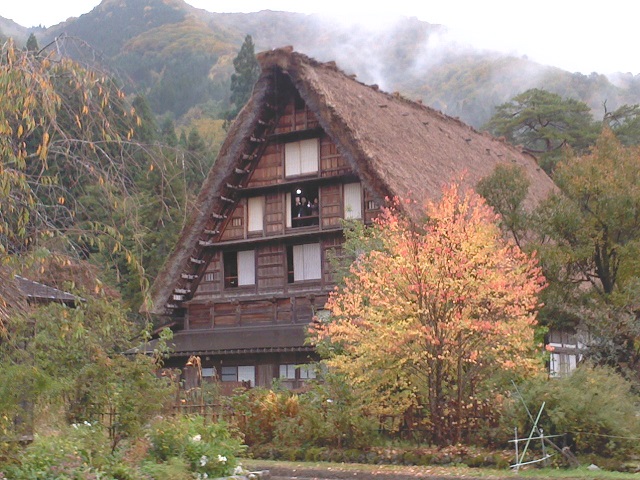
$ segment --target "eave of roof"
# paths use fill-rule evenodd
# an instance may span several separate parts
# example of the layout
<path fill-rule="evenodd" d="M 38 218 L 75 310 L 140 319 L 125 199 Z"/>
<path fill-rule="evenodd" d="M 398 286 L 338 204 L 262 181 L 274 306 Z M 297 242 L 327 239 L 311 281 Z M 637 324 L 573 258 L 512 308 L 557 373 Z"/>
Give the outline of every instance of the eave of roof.
<path fill-rule="evenodd" d="M 190 330 L 177 332 L 167 344 L 172 352 L 172 356 L 230 354 L 305 351 L 313 351 L 314 347 L 306 344 L 306 332 L 308 325 L 300 324 L 292 325 L 271 325 L 264 327 L 246 327 L 222 328 L 211 330 Z M 158 345 L 158 340 L 153 340 L 126 353 L 130 354 L 152 352 Z"/>
<path fill-rule="evenodd" d="M 39 300 L 59 302 L 65 302 L 63 303 L 83 301 L 81 297 L 76 296 L 72 294 L 17 275 L 15 275 L 15 279 L 22 294 L 26 297 L 33 300 Z"/>

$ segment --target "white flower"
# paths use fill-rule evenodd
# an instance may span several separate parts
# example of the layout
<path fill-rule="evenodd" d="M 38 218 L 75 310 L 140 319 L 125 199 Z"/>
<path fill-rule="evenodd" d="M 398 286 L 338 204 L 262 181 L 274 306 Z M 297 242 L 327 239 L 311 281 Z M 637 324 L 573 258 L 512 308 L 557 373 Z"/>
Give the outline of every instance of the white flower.
<path fill-rule="evenodd" d="M 227 461 L 227 460 L 226 456 L 223 456 L 219 454 L 218 457 L 218 462 L 221 463 L 226 463 Z"/>
<path fill-rule="evenodd" d="M 200 434 L 195 435 L 192 439 L 194 442 L 198 442 L 201 441 L 201 437 L 202 438 Z"/>
<path fill-rule="evenodd" d="M 237 465 L 234 469 L 233 471 L 233 475 L 240 475 L 244 473 L 244 470 L 242 466 L 241 465 Z"/>
<path fill-rule="evenodd" d="M 78 425 L 75 423 L 73 423 L 72 426 L 74 429 L 78 429 Z"/>
<path fill-rule="evenodd" d="M 208 457 L 204 455 L 200 457 L 200 466 L 205 466 L 208 462 Z"/>
<path fill-rule="evenodd" d="M 91 423 L 90 423 L 87 421 L 82 422 L 84 423 L 84 425 L 91 427 Z"/>

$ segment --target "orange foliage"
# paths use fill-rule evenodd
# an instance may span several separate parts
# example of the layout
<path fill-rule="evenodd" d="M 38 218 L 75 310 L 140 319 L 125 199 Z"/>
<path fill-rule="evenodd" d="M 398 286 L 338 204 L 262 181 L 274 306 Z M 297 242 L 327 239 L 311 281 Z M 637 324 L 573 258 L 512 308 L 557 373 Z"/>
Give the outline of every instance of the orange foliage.
<path fill-rule="evenodd" d="M 476 403 L 478 395 L 495 396 L 496 379 L 503 373 L 527 374 L 537 371 L 540 365 L 534 340 L 538 295 L 545 284 L 536 260 L 502 238 L 495 215 L 480 196 L 471 191 L 462 192 L 456 183 L 444 189 L 440 202 L 426 204 L 427 221 L 416 223 L 395 209 L 386 209 L 372 228 L 382 248 L 362 254 L 352 266 L 344 287 L 333 292 L 327 305 L 332 314 L 328 322 L 316 325 L 313 333 L 318 341 L 331 342 L 335 354 L 328 359 L 328 364 L 349 377 L 355 386 L 370 394 L 377 414 L 399 413 L 420 405 L 427 413 L 428 422 L 436 442 L 457 441 L 467 420 L 464 406 Z M 454 416 L 455 431 L 445 431 L 443 418 Z"/>

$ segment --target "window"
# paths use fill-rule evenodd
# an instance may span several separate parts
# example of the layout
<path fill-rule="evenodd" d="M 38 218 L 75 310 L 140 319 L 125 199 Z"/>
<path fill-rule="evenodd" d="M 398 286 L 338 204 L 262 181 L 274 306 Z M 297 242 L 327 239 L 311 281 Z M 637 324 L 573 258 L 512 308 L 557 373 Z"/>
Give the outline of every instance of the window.
<path fill-rule="evenodd" d="M 215 278 L 215 274 L 211 272 L 207 272 L 209 273 L 205 273 L 204 278 L 204 282 L 213 282 Z"/>
<path fill-rule="evenodd" d="M 362 219 L 362 208 L 361 187 L 360 183 L 350 183 L 344 185 L 344 219 Z"/>
<path fill-rule="evenodd" d="M 319 224 L 319 215 L 320 211 L 318 190 L 317 186 L 298 186 L 286 195 L 287 209 L 287 228 L 294 228 Z"/>
<path fill-rule="evenodd" d="M 226 382 L 237 381 L 237 367 L 235 366 L 222 366 L 221 369 L 221 381 Z"/>
<path fill-rule="evenodd" d="M 203 367 L 202 370 L 202 375 L 203 379 L 211 380 L 212 379 L 216 376 L 216 371 L 215 367 Z"/>
<path fill-rule="evenodd" d="M 237 252 L 225 252 L 223 256 L 224 270 L 224 284 L 225 288 L 232 288 L 240 286 L 255 285 L 255 250 L 248 250 Z"/>
<path fill-rule="evenodd" d="M 243 223 L 243 219 L 240 217 L 234 217 L 233 219 L 232 217 L 231 226 L 234 227 L 241 227 Z"/>
<path fill-rule="evenodd" d="M 285 176 L 288 177 L 314 173 L 318 171 L 319 149 L 318 138 L 314 138 L 295 142 L 285 143 Z"/>
<path fill-rule="evenodd" d="M 294 379 L 296 378 L 295 371 L 295 365 L 293 364 L 284 364 L 279 366 L 279 378 L 284 379 Z"/>
<path fill-rule="evenodd" d="M 328 323 L 330 319 L 330 310 L 320 309 L 315 312 L 314 321 L 322 324 L 323 323 Z"/>
<path fill-rule="evenodd" d="M 576 369 L 578 355 L 569 353 L 551 353 L 550 360 L 550 377 L 561 377 L 566 376 L 574 370 Z"/>
<path fill-rule="evenodd" d="M 301 379 L 316 379 L 316 370 L 315 365 L 305 364 L 301 365 L 289 364 L 282 364 L 279 368 L 279 377 L 282 379 L 287 379 L 289 380 L 298 378 Z M 296 376 L 296 370 L 300 373 Z"/>
<path fill-rule="evenodd" d="M 565 330 L 556 330 L 554 329 L 549 332 L 548 340 L 548 344 L 552 349 L 549 361 L 549 373 L 551 377 L 561 377 L 570 374 L 581 360 L 584 351 L 588 342 L 588 339 L 583 332 L 577 332 Z"/>
<path fill-rule="evenodd" d="M 263 230 L 264 218 L 264 197 L 252 197 L 248 199 L 248 232 L 254 232 Z"/>
<path fill-rule="evenodd" d="M 300 373 L 299 378 L 302 379 L 315 379 L 316 377 L 316 365 L 305 364 L 299 366 Z"/>
<path fill-rule="evenodd" d="M 312 244 L 308 244 L 289 246 L 287 249 L 288 275 L 288 282 L 290 283 L 307 280 L 315 280 L 321 278 L 321 251 L 319 242 Z"/>
<path fill-rule="evenodd" d="M 255 386 L 255 366 L 221 366 L 221 381 L 226 382 L 249 382 L 250 386 Z"/>

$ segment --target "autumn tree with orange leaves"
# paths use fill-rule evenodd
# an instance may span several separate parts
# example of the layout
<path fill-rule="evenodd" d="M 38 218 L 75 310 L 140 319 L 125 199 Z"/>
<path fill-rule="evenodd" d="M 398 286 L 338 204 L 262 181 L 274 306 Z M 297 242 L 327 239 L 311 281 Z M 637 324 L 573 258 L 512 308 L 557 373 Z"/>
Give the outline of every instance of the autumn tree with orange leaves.
<path fill-rule="evenodd" d="M 535 257 L 528 256 L 502 236 L 494 213 L 479 195 L 453 184 L 444 189 L 442 200 L 426 205 L 426 221 L 414 222 L 402 212 L 407 204 L 396 203 L 394 208 L 386 209 L 368 232 L 366 242 L 376 246 L 370 251 L 361 253 L 352 266 L 343 286 L 332 293 L 327 305 L 331 315 L 329 319 L 314 326 L 313 335 L 327 357 L 328 366 L 345 375 L 370 403 L 372 414 L 405 415 L 410 411 L 422 411 L 431 442 L 442 444 L 461 441 L 479 427 L 479 411 L 496 410 L 508 378 L 533 374 L 542 367 L 534 337 L 539 294 L 545 284 Z"/>

